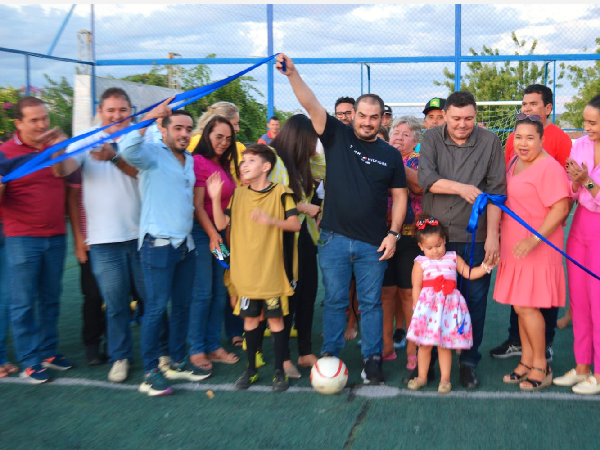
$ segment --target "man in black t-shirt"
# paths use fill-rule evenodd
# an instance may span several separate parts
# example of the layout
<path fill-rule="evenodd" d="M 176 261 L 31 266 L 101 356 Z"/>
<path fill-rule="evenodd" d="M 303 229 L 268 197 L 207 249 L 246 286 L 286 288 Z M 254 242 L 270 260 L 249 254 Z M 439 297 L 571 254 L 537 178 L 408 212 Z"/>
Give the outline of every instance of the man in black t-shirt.
<path fill-rule="evenodd" d="M 367 94 L 358 98 L 354 106 L 355 116 L 350 127 L 328 115 L 311 90 L 303 81 L 290 58 L 281 53 L 277 57 L 276 68 L 287 77 L 299 102 L 307 111 L 324 147 L 327 165 L 325 181 L 326 191 L 318 250 L 325 291 L 323 322 L 323 355 L 339 357 L 344 344 L 345 314 L 348 303 L 347 291 L 354 272 L 361 314 L 362 336 L 362 351 L 365 361 L 362 377 L 365 384 L 378 384 L 384 381 L 382 366 L 382 339 L 383 317 L 380 299 L 383 277 L 389 259 L 394 254 L 407 207 L 406 181 L 403 160 L 398 151 L 377 137 L 383 115 L 384 103 L 377 95 Z M 391 230 L 386 227 L 389 188 L 393 198 Z M 287 68 L 283 72 L 283 60 Z"/>

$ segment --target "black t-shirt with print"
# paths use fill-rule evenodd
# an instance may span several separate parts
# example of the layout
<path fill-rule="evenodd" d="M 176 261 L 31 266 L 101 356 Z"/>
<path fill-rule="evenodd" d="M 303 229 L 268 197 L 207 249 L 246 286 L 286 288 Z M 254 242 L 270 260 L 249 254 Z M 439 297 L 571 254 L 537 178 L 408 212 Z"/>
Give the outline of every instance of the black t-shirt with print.
<path fill-rule="evenodd" d="M 373 142 L 367 142 L 359 139 L 351 127 L 345 125 L 334 117 L 328 115 L 325 129 L 320 138 L 325 150 L 326 164 L 325 195 L 323 216 L 321 227 L 351 238 L 379 246 L 386 235 L 388 229 L 386 224 L 389 188 L 407 188 L 405 170 L 400 152 L 379 138 Z"/>

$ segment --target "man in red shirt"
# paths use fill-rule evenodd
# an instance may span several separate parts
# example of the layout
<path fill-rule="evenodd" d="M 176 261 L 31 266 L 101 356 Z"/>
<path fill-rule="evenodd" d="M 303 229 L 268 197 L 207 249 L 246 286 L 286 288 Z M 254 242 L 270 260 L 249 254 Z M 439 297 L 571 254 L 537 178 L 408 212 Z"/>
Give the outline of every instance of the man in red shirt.
<path fill-rule="evenodd" d="M 280 122 L 277 116 L 272 116 L 267 124 L 268 128 L 267 132 L 259 138 L 258 142 L 266 145 L 270 145 L 271 141 L 279 134 Z"/>
<path fill-rule="evenodd" d="M 524 92 L 521 110 L 523 114 L 540 116 L 544 127 L 543 146 L 544 150 L 564 167 L 571 150 L 572 142 L 568 135 L 558 127 L 552 123 L 548 122 L 548 118 L 552 111 L 553 99 L 553 94 L 551 89 L 543 85 L 535 84 L 527 87 Z M 505 157 L 507 164 L 515 156 L 513 143 L 514 137 L 514 132 L 508 136 L 505 148 Z"/>
<path fill-rule="evenodd" d="M 567 159 L 571 153 L 572 142 L 568 135 L 555 125 L 548 122 L 548 118 L 552 111 L 553 95 L 552 90 L 544 85 L 535 84 L 529 86 L 525 89 L 522 104 L 521 113 L 540 116 L 544 128 L 543 139 L 543 149 L 564 167 Z M 522 355 L 519 332 L 518 317 L 511 306 L 509 336 L 507 340 L 490 351 L 492 357 L 502 359 Z M 557 324 L 558 308 L 541 308 L 545 322 L 546 344 L 546 357 L 549 363 L 553 358 L 553 350 L 552 345 Z M 508 136 L 505 148 L 505 158 L 508 166 L 515 157 L 513 142 L 514 132 Z"/>
<path fill-rule="evenodd" d="M 56 176 L 53 168 L 46 168 L 0 186 L 0 211 L 3 219 L 7 260 L 9 287 L 9 305 L 14 344 L 18 360 L 24 369 L 20 376 L 37 385 L 52 379 L 48 369 L 65 370 L 72 367 L 72 363 L 57 352 L 58 337 L 57 328 L 62 276 L 66 249 L 65 204 L 65 192 L 64 181 Z M 14 121 L 17 131 L 13 138 L 3 144 L 0 150 L 7 159 L 37 153 L 67 138 L 59 128 L 50 130 L 48 113 L 45 104 L 35 97 L 24 97 L 17 102 Z"/>

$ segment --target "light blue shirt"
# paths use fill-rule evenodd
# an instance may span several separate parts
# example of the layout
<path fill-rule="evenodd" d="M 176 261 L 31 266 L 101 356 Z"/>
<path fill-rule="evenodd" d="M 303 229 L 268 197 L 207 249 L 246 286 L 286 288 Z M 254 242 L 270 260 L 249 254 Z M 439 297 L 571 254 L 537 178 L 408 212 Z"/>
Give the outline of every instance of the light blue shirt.
<path fill-rule="evenodd" d="M 191 233 L 193 225 L 194 215 L 193 193 L 195 181 L 193 157 L 185 151 L 185 166 L 181 163 L 164 143 L 144 143 L 142 137 L 138 131 L 133 131 L 125 136 L 120 144 L 120 152 L 121 156 L 140 171 L 138 175 L 140 182 L 139 186 L 142 202 L 140 225 L 139 248 L 141 248 L 145 234 L 149 234 L 158 239 L 169 240 L 173 247 L 177 248 L 186 240 L 188 250 L 194 250 L 194 243 Z"/>

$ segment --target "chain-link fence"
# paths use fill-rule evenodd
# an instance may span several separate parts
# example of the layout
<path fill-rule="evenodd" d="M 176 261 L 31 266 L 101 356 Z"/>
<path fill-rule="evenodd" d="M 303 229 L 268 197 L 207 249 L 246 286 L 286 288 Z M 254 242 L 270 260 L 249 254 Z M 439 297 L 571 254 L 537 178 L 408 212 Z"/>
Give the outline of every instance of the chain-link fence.
<path fill-rule="evenodd" d="M 10 127 L 10 105 L 15 96 L 28 93 L 49 98 L 50 93 L 72 97 L 75 75 L 82 74 L 178 89 L 187 89 L 226 77 L 243 69 L 270 52 L 282 51 L 298 61 L 299 72 L 330 113 L 338 97 L 374 92 L 391 104 L 423 104 L 435 96 L 447 96 L 455 87 L 455 78 L 460 77 L 461 87 L 472 89 L 478 101 L 520 100 L 524 86 L 534 83 L 546 84 L 555 91 L 555 119 L 564 128 L 578 128 L 568 105 L 578 96 L 587 95 L 585 79 L 573 86 L 577 72 L 568 68 L 596 68 L 599 79 L 600 5 L 462 5 L 215 5 L 0 5 L 0 13 L 5 19 L 0 34 L 0 132 Z M 246 113 L 247 128 L 263 128 L 268 114 L 302 111 L 286 79 L 275 72 L 271 64 L 252 71 L 239 90 L 222 91 L 223 100 L 245 102 L 246 98 L 231 98 L 245 94 L 260 106 Z M 422 118 L 421 108 L 393 106 L 394 115 L 412 114 Z M 90 110 L 101 94 L 92 81 L 89 92 Z M 249 120 L 249 114 L 261 114 L 260 120 Z M 570 112 L 569 120 L 559 121 L 564 112 Z M 219 100 L 219 90 L 210 99 Z M 77 61 L 90 62 L 94 65 L 81 65 Z M 264 128 L 253 134 L 263 134 Z"/>

